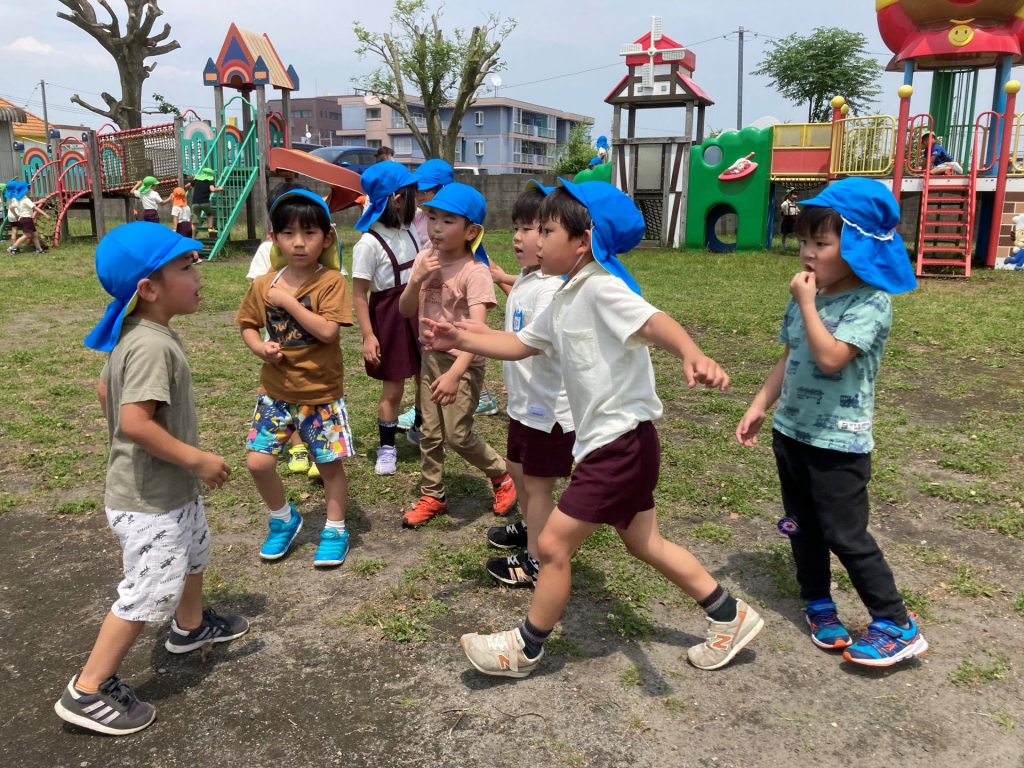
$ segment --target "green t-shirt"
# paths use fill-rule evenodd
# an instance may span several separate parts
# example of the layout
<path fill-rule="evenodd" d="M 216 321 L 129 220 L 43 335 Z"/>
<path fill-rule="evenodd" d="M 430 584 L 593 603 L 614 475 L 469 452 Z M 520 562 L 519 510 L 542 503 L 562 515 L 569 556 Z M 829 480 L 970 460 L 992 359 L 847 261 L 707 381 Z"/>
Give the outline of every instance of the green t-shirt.
<path fill-rule="evenodd" d="M 123 404 L 150 401 L 158 402 L 154 418 L 170 435 L 191 446 L 198 447 L 198 427 L 190 370 L 183 346 L 177 334 L 168 328 L 149 321 L 128 316 L 124 321 L 120 337 L 101 373 L 107 388 L 106 406 L 110 447 L 106 479 L 105 506 L 115 510 L 137 512 L 165 512 L 183 507 L 198 497 L 201 491 L 198 478 L 190 471 L 152 456 L 123 434 L 120 425 L 120 411 Z"/>
<path fill-rule="evenodd" d="M 892 313 L 890 296 L 875 287 L 864 285 L 837 295 L 816 297 L 815 305 L 824 326 L 836 339 L 856 346 L 860 351 L 842 370 L 827 375 L 817 367 L 807 341 L 800 307 L 791 298 L 785 310 L 779 341 L 791 345 L 779 403 L 774 415 L 773 428 L 798 441 L 835 451 L 865 454 L 873 449 L 872 427 L 876 377 L 891 327 Z"/>

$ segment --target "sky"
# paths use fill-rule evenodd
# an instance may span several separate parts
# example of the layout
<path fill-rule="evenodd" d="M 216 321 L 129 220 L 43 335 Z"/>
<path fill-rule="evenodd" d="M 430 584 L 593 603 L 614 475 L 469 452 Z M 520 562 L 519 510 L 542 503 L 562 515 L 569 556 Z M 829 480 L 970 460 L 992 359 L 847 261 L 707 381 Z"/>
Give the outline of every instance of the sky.
<path fill-rule="evenodd" d="M 446 30 L 483 23 L 488 13 L 502 8 L 519 23 L 500 49 L 505 64 L 500 95 L 596 118 L 596 135 L 610 132 L 612 109 L 603 100 L 626 72 L 625 61 L 618 56 L 620 45 L 634 41 L 650 30 L 651 15 L 662 14 L 664 34 L 693 49 L 697 57 L 695 80 L 717 103 L 706 112 L 708 129 L 736 128 L 738 47 L 736 31 L 741 24 L 746 29 L 743 119 L 745 126 L 766 115 L 789 123 L 806 121 L 806 105 L 788 103 L 770 87 L 768 79 L 752 75 L 773 37 L 809 33 L 817 26 L 838 26 L 867 35 L 869 51 L 884 65 L 890 57 L 878 33 L 873 0 L 693 0 L 640 4 L 595 0 L 584 3 L 529 0 L 501 4 L 492 0 L 445 0 L 441 25 Z M 378 64 L 371 56 L 361 60 L 355 53 L 354 21 L 381 32 L 390 26 L 391 3 L 339 2 L 319 4 L 295 0 L 286 6 L 261 0 L 163 0 L 164 16 L 156 23 L 167 22 L 182 48 L 154 60 L 160 62 L 143 87 L 144 106 L 155 107 L 152 95 L 158 93 L 181 109 L 192 108 L 205 119 L 213 118 L 213 90 L 202 85 L 201 72 L 208 58 L 216 57 L 230 24 L 269 35 L 285 65 L 293 65 L 301 78 L 299 96 L 352 93 L 352 79 L 371 72 Z M 0 0 L 0 53 L 4 60 L 0 96 L 42 115 L 39 81 L 44 79 L 51 122 L 97 127 L 105 121 L 68 101 L 76 91 L 88 102 L 103 106 L 99 92 L 120 93 L 115 61 L 90 36 L 55 14 L 64 9 L 56 0 L 41 0 L 31 3 Z M 682 110 L 645 110 L 638 119 L 638 136 L 674 135 L 682 132 Z M 885 73 L 877 110 L 894 115 L 901 75 Z M 927 110 L 929 79 L 921 74 L 915 82 L 914 112 Z M 992 81 L 990 73 L 983 73 L 978 109 L 986 109 Z M 124 17 L 123 0 L 109 0 L 112 7 Z M 148 116 L 145 122 L 163 122 L 167 118 Z"/>

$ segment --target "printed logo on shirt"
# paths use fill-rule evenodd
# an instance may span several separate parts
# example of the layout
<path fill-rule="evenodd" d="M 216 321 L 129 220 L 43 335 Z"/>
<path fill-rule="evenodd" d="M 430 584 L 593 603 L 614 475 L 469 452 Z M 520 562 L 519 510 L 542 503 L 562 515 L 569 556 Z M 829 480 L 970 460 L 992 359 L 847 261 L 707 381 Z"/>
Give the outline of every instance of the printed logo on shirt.
<path fill-rule="evenodd" d="M 297 322 L 286 310 L 267 304 L 266 309 L 267 330 L 270 340 L 279 344 L 282 348 L 311 346 L 318 343 L 318 339 Z M 298 300 L 307 309 L 313 312 L 311 296 L 305 296 Z"/>
<path fill-rule="evenodd" d="M 849 421 L 839 421 L 837 425 L 838 429 L 842 431 L 857 432 L 867 431 L 871 429 L 871 421 L 865 421 L 857 422 Z"/>
<path fill-rule="evenodd" d="M 424 306 L 430 305 L 441 308 L 443 304 L 443 292 L 444 282 L 435 277 L 426 284 L 423 289 L 423 300 Z"/>

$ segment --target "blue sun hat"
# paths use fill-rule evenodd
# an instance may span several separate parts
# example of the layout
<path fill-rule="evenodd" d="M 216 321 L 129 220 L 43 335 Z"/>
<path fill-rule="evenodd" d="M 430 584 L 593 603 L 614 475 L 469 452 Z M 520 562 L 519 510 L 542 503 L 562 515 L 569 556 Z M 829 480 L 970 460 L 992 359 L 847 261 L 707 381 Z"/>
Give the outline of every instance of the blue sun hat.
<path fill-rule="evenodd" d="M 138 283 L 172 260 L 184 254 L 202 250 L 203 244 L 196 240 L 183 237 L 164 225 L 148 222 L 134 222 L 117 227 L 103 238 L 96 250 L 95 265 L 98 278 L 103 288 L 114 299 L 108 304 L 103 318 L 84 340 L 85 345 L 100 352 L 109 352 L 117 344 L 124 318 L 134 310 L 138 301 L 137 288 Z"/>
<path fill-rule="evenodd" d="M 588 166 L 590 168 L 600 165 L 602 161 L 600 156 L 595 156 L 589 161 Z"/>
<path fill-rule="evenodd" d="M 603 135 L 598 137 L 596 144 L 596 148 L 601 149 L 601 148 L 610 149 L 607 137 Z"/>
<path fill-rule="evenodd" d="M 271 217 L 278 206 L 284 201 L 289 199 L 300 198 L 314 202 L 323 207 L 330 219 L 330 210 L 324 199 L 312 191 L 304 188 L 296 188 L 283 193 L 275 199 L 269 210 Z M 329 269 L 336 271 L 341 271 L 341 253 L 336 232 L 331 243 L 324 248 L 318 260 L 320 264 Z M 270 259 L 272 269 L 279 270 L 287 266 L 287 261 L 283 254 L 275 243 L 271 248 Z"/>
<path fill-rule="evenodd" d="M 803 206 L 829 207 L 839 213 L 844 222 L 841 238 L 841 255 L 858 277 L 868 284 L 890 294 L 899 294 L 913 290 L 918 285 L 902 238 L 896 230 L 900 222 L 900 210 L 890 190 L 880 182 L 873 179 L 851 177 L 833 183 L 816 197 L 802 202 Z"/>
<path fill-rule="evenodd" d="M 378 220 L 383 213 L 391 196 L 400 189 L 413 183 L 413 177 L 406 167 L 394 161 L 382 161 L 369 167 L 360 177 L 360 184 L 370 203 L 354 227 L 358 231 L 367 232 L 371 224 Z"/>
<path fill-rule="evenodd" d="M 577 184 L 558 177 L 558 186 L 564 189 L 589 210 L 592 221 L 591 230 L 591 249 L 595 259 L 607 272 L 623 280 L 634 293 L 642 295 L 639 286 L 616 255 L 629 252 L 639 244 L 645 234 L 646 226 L 641 212 L 627 195 L 609 183 L 595 180 Z M 547 193 L 553 190 L 531 179 L 531 183 Z"/>
<path fill-rule="evenodd" d="M 412 175 L 412 179 L 417 185 L 418 190 L 423 191 L 446 186 L 454 182 L 454 170 L 447 162 L 441 159 L 431 159 L 422 164 Z"/>
<path fill-rule="evenodd" d="M 24 197 L 28 192 L 29 187 L 27 183 L 22 181 L 14 181 L 7 183 L 3 194 L 7 199 L 18 200 Z"/>
<path fill-rule="evenodd" d="M 482 245 L 484 230 L 483 226 L 486 216 L 486 201 L 480 193 L 471 186 L 459 183 L 453 183 L 446 186 L 436 194 L 433 199 L 421 205 L 422 208 L 431 208 L 457 214 L 465 217 L 473 224 L 480 225 L 480 232 L 476 239 L 472 242 L 470 248 L 477 260 L 489 266 L 489 259 Z"/>

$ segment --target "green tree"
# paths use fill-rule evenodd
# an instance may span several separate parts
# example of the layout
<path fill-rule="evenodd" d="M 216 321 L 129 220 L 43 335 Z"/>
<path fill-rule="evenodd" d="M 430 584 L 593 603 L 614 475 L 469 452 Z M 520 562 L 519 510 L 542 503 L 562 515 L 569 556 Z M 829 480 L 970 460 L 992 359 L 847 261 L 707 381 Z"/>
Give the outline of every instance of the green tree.
<path fill-rule="evenodd" d="M 157 109 L 146 112 L 149 114 L 170 114 L 177 118 L 182 118 L 182 114 L 181 110 L 167 100 L 160 94 L 153 93 L 153 99 L 158 105 Z"/>
<path fill-rule="evenodd" d="M 561 152 L 557 158 L 551 165 L 551 172 L 559 176 L 575 174 L 588 169 L 590 160 L 598 153 L 593 146 L 590 138 L 591 124 L 581 122 L 575 124 L 570 131 L 569 137 L 562 147 Z"/>
<path fill-rule="evenodd" d="M 484 24 L 473 28 L 470 33 L 458 28 L 447 38 L 440 27 L 441 8 L 429 15 L 426 0 L 395 0 L 391 30 L 387 32 L 371 32 L 356 21 L 354 30 L 359 44 L 356 51 L 361 56 L 372 54 L 380 58 L 384 63 L 370 75 L 352 79 L 404 118 L 426 158 L 442 158 L 453 164 L 462 119 L 488 74 L 505 68 L 498 55 L 501 44 L 516 26 L 516 21 L 492 13 L 487 16 Z M 426 123 L 425 132 L 414 121 L 407 99 L 407 93 L 419 98 Z M 448 127 L 442 124 L 441 108 L 452 109 Z"/>
<path fill-rule="evenodd" d="M 876 82 L 884 70 L 877 61 L 866 55 L 867 39 L 863 34 L 832 27 L 818 27 L 811 35 L 804 37 L 794 34 L 782 39 L 771 40 L 772 49 L 766 53 L 758 69 L 750 74 L 769 76 L 773 85 L 784 97 L 796 103 L 808 103 L 808 122 L 827 122 L 831 112 L 830 100 L 837 95 L 843 95 L 853 115 L 866 110 L 881 91 Z"/>

